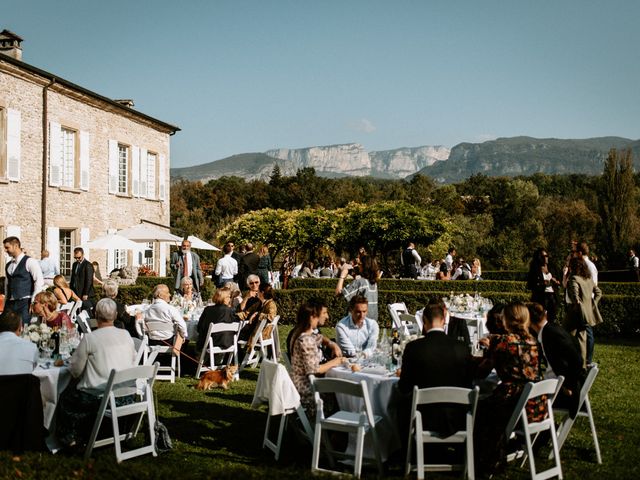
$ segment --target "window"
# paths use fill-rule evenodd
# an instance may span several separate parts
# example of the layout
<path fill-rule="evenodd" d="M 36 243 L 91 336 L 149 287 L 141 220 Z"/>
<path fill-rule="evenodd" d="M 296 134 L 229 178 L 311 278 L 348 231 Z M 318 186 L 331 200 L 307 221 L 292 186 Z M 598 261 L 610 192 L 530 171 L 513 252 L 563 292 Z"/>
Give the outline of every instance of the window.
<path fill-rule="evenodd" d="M 152 270 L 154 269 L 154 242 L 148 242 L 147 244 L 147 248 L 145 251 L 144 261 L 141 263 L 147 267 Z"/>
<path fill-rule="evenodd" d="M 68 278 L 71 276 L 74 259 L 73 258 L 73 249 L 74 247 L 73 242 L 74 230 L 60 229 L 59 234 L 60 256 L 60 273 Z"/>
<path fill-rule="evenodd" d="M 114 251 L 113 249 L 114 255 L 114 267 L 115 269 L 119 269 L 125 267 L 127 264 L 127 250 L 121 249 L 115 249 Z"/>
<path fill-rule="evenodd" d="M 61 149 L 62 186 L 73 188 L 77 187 L 76 182 L 76 164 L 77 160 L 76 149 L 76 138 L 77 132 L 68 128 L 62 127 L 61 130 Z"/>
<path fill-rule="evenodd" d="M 128 182 L 129 160 L 129 147 L 118 143 L 118 186 L 117 193 L 126 194 L 128 193 Z"/>
<path fill-rule="evenodd" d="M 6 110 L 0 107 L 0 178 L 7 178 L 7 140 L 6 117 Z"/>
<path fill-rule="evenodd" d="M 147 198 L 152 199 L 156 199 L 156 177 L 157 159 L 157 155 L 154 153 L 148 153 L 147 158 L 147 170 L 146 174 L 147 178 Z"/>

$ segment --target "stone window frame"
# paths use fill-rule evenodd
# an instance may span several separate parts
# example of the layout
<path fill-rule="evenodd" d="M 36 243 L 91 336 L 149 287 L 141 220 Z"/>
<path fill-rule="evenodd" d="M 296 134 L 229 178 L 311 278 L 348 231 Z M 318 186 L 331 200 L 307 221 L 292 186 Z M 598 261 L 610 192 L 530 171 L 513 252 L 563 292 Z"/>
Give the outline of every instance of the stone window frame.
<path fill-rule="evenodd" d="M 60 146 L 61 164 L 60 186 L 64 189 L 71 189 L 75 190 L 80 188 L 80 167 L 79 134 L 79 129 L 64 124 L 60 124 Z M 72 185 L 66 184 L 67 176 L 67 160 L 65 157 L 65 131 L 71 134 L 73 138 L 73 174 Z"/>
<path fill-rule="evenodd" d="M 60 273 L 66 277 L 70 278 L 75 260 L 73 256 L 73 251 L 78 243 L 79 230 L 74 227 L 60 227 L 58 235 L 58 244 L 60 249 L 59 256 L 59 263 Z M 68 259 L 65 252 L 63 252 L 62 246 L 63 233 L 65 237 L 68 235 L 69 241 L 68 250 L 69 248 L 69 255 Z"/>

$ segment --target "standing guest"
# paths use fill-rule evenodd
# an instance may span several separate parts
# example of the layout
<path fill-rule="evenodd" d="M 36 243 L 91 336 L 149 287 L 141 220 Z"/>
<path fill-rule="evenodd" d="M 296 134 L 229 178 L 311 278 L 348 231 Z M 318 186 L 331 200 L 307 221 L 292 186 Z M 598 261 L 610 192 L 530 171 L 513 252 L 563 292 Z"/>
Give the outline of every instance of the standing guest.
<path fill-rule="evenodd" d="M 452 276 L 451 275 L 451 280 L 470 280 L 472 277 L 471 271 L 471 267 L 465 261 L 461 256 L 454 264 L 453 268 L 454 272 Z"/>
<path fill-rule="evenodd" d="M 589 342 L 589 331 L 593 334 L 592 328 L 603 321 L 598 308 L 598 303 L 602 295 L 601 291 L 592 279 L 588 266 L 582 257 L 573 257 L 569 264 L 569 273 L 568 292 L 571 303 L 568 307 L 564 326 L 570 333 L 578 339 L 581 348 L 581 352 L 584 362 L 584 367 L 592 363 L 592 359 L 594 346 L 593 341 Z"/>
<path fill-rule="evenodd" d="M 44 280 L 44 284 L 47 286 L 52 286 L 54 277 L 60 273 L 58 265 L 50 258 L 48 250 L 43 250 L 41 256 L 40 265 L 42 272 Z"/>
<path fill-rule="evenodd" d="M 248 275 L 253 274 L 257 274 L 258 266 L 260 260 L 260 256 L 254 252 L 254 247 L 252 243 L 247 243 L 245 246 L 245 252 L 241 259 L 239 266 L 240 271 L 239 274 L 239 283 L 244 284 Z M 266 281 L 265 285 L 269 283 Z"/>
<path fill-rule="evenodd" d="M 484 370 L 495 369 L 501 381 L 495 388 L 489 397 L 479 402 L 476 418 L 478 423 L 474 429 L 474 441 L 479 474 L 489 475 L 502 467 L 506 458 L 506 447 L 505 428 L 512 413 L 527 382 L 535 382 L 541 380 L 539 352 L 537 341 L 529 332 L 530 322 L 528 308 L 522 303 L 516 302 L 506 306 L 504 310 L 505 327 L 508 333 L 483 338 L 479 341 L 488 348 L 485 353 Z M 529 421 L 539 421 L 546 417 L 546 405 L 544 397 L 530 401 L 527 405 L 527 413 Z"/>
<path fill-rule="evenodd" d="M 38 357 L 38 350 L 35 344 L 28 340 L 21 338 L 23 327 L 22 319 L 18 313 L 8 311 L 0 315 L 0 375 L 10 375 L 31 374 L 37 365 Z"/>
<path fill-rule="evenodd" d="M 216 265 L 214 273 L 217 279 L 217 286 L 221 287 L 226 283 L 234 280 L 238 273 L 238 262 L 233 257 L 233 244 L 227 243 L 223 248 L 223 257 L 219 259 Z"/>
<path fill-rule="evenodd" d="M 184 239 L 181 244 L 180 251 L 172 253 L 171 266 L 175 273 L 175 289 L 180 289 L 182 279 L 186 277 L 192 280 L 192 284 L 196 292 L 199 292 L 204 283 L 204 276 L 201 268 L 199 255 L 191 251 L 191 243 L 188 239 Z"/>
<path fill-rule="evenodd" d="M 267 285 L 271 283 L 270 279 L 270 275 L 272 268 L 272 261 L 270 256 L 268 247 L 264 245 L 260 248 L 259 255 L 259 260 L 256 273 L 259 277 L 262 285 Z"/>
<path fill-rule="evenodd" d="M 64 305 L 70 302 L 76 302 L 81 300 L 70 287 L 65 279 L 63 275 L 56 275 L 53 282 L 54 284 L 53 292 L 57 299 L 59 304 Z"/>
<path fill-rule="evenodd" d="M 559 286 L 561 282 L 554 278 L 548 267 L 548 262 L 549 256 L 547 252 L 544 248 L 538 248 L 535 252 L 530 263 L 527 279 L 527 287 L 531 292 L 531 302 L 542 304 L 547 312 L 548 321 L 555 322 L 557 311 L 557 304 L 554 289 L 554 285 Z"/>
<path fill-rule="evenodd" d="M 144 314 L 144 321 L 148 335 L 150 345 L 162 345 L 173 344 L 175 334 L 180 335 L 183 339 L 187 339 L 187 329 L 186 324 L 181 314 L 175 306 L 169 304 L 171 296 L 168 286 L 164 284 L 158 284 L 154 289 L 152 294 L 153 298 L 153 303 Z"/>
<path fill-rule="evenodd" d="M 197 326 L 198 334 L 198 340 L 196 346 L 197 351 L 202 351 L 207 340 L 206 336 L 210 324 L 227 323 L 237 322 L 238 318 L 231 307 L 231 290 L 227 287 L 223 287 L 216 290 L 213 299 L 214 305 L 206 307 L 203 311 Z M 213 334 L 213 345 L 225 349 L 233 345 L 234 337 L 234 332 L 227 331 Z"/>
<path fill-rule="evenodd" d="M 64 324 L 69 331 L 74 328 L 73 323 L 66 312 L 57 310 L 58 306 L 58 302 L 54 294 L 48 291 L 43 291 L 36 295 L 33 306 L 33 312 L 37 315 L 50 327 L 62 327 Z"/>
<path fill-rule="evenodd" d="M 95 303 L 95 292 L 93 287 L 94 271 L 93 266 L 84 256 L 84 249 L 77 246 L 74 250 L 74 257 L 75 261 L 72 267 L 72 271 L 70 283 L 71 288 L 83 302 L 82 307 L 83 310 L 92 310 Z"/>
<path fill-rule="evenodd" d="M 581 242 L 577 249 L 578 254 L 581 255 L 588 268 L 593 282 L 596 287 L 598 286 L 598 270 L 595 264 L 589 257 L 590 250 L 586 242 Z M 591 365 L 592 361 L 595 340 L 593 330 L 593 325 L 588 323 L 585 328 L 587 345 L 586 358 L 586 363 Z M 598 260 L 594 257 L 596 261 Z"/>
<path fill-rule="evenodd" d="M 343 265 L 338 281 L 335 292 L 336 296 L 343 295 L 346 301 L 350 301 L 357 296 L 364 296 L 368 302 L 368 314 L 370 318 L 377 322 L 378 318 L 378 293 L 377 284 L 380 274 L 376 260 L 368 256 L 361 257 L 357 272 L 361 275 L 344 288 L 344 281 L 352 267 L 348 264 Z"/>
<path fill-rule="evenodd" d="M 379 326 L 375 320 L 367 316 L 368 310 L 368 300 L 363 295 L 357 295 L 350 300 L 349 309 L 349 314 L 337 323 L 336 328 L 336 339 L 344 356 L 353 357 L 359 354 L 363 354 L 368 357 L 372 354 L 376 347 L 379 331 Z"/>
<path fill-rule="evenodd" d="M 240 266 L 243 253 L 242 251 L 240 252 L 235 251 L 235 246 L 233 242 L 229 241 L 224 245 L 229 247 L 231 251 L 231 257 L 235 260 L 238 267 L 237 271 L 233 278 L 233 281 L 242 285 L 244 283 L 240 283 L 240 279 L 239 272 L 240 274 L 239 266 Z"/>
<path fill-rule="evenodd" d="M 109 298 L 115 302 L 117 309 L 117 316 L 114 325 L 118 328 L 126 329 L 133 338 L 138 338 L 141 336 L 136 329 L 135 322 L 135 318 L 128 313 L 124 304 L 117 299 L 119 288 L 117 281 L 109 278 L 103 284 L 103 295 L 105 298 Z"/>
<path fill-rule="evenodd" d="M 94 287 L 96 286 L 103 285 L 103 281 L 99 266 L 99 264 L 97 261 L 93 261 L 92 263 L 91 261 L 94 270 L 93 283 Z"/>
<path fill-rule="evenodd" d="M 23 323 L 28 324 L 30 320 L 29 308 L 36 294 L 44 289 L 44 281 L 39 262 L 23 253 L 20 241 L 17 237 L 11 236 L 3 240 L 4 249 L 6 253 L 12 259 L 7 264 L 5 268 L 5 311 L 12 311 L 16 312 L 21 316 Z"/>
<path fill-rule="evenodd" d="M 402 366 L 398 389 L 402 395 L 401 406 L 398 411 L 406 417 L 400 420 L 400 425 L 408 427 L 409 423 L 408 413 L 410 412 L 414 386 L 425 388 L 447 386 L 470 388 L 472 380 L 469 350 L 466 346 L 445 333 L 445 312 L 440 304 L 429 304 L 424 308 L 423 315 L 424 324 L 423 328 L 424 336 L 407 344 L 402 357 Z M 465 419 L 464 408 L 438 406 L 421 409 L 426 429 L 437 431 L 444 437 L 464 428 Z M 407 438 L 406 434 L 401 438 Z"/>
<path fill-rule="evenodd" d="M 628 253 L 628 265 L 630 273 L 630 277 L 631 281 L 636 282 L 640 282 L 640 261 L 633 249 L 630 249 Z"/>
<path fill-rule="evenodd" d="M 457 253 L 455 248 L 454 247 L 450 247 L 446 256 L 444 262 L 447 268 L 447 270 L 451 275 L 453 268 L 454 259 Z"/>
<path fill-rule="evenodd" d="M 320 363 L 322 355 L 320 347 L 323 342 L 323 337 L 315 332 L 322 316 L 328 316 L 326 307 L 318 302 L 308 302 L 300 307 L 297 314 L 296 325 L 291 336 L 290 345 L 292 369 L 291 378 L 300 396 L 301 403 L 306 413 L 311 419 L 315 419 L 316 409 L 315 401 L 308 376 L 312 374 L 317 376 L 325 374 L 330 369 L 341 365 L 343 358 L 339 356 L 322 364 Z"/>
<path fill-rule="evenodd" d="M 71 358 L 69 367 L 73 377 L 79 379 L 77 386 L 70 385 L 61 395 L 57 411 L 56 434 L 62 445 L 83 447 L 88 440 L 111 370 L 122 370 L 132 367 L 136 356 L 136 352 L 132 338 L 126 331 L 113 327 L 117 314 L 115 301 L 103 297 L 96 305 L 95 311 L 98 328 L 90 333 L 84 335 L 78 347 Z M 118 406 L 133 403 L 133 396 L 117 397 L 116 402 Z"/>
<path fill-rule="evenodd" d="M 531 303 L 527 305 L 530 315 L 531 328 L 536 332 L 538 341 L 541 346 L 543 355 L 546 360 L 546 368 L 543 374 L 544 379 L 563 376 L 564 379 L 559 396 L 554 400 L 554 406 L 564 406 L 569 408 L 572 419 L 577 414 L 580 392 L 585 376 L 580 348 L 575 338 L 570 335 L 564 328 L 559 325 L 548 322 L 546 313 L 543 306 L 538 303 Z"/>
<path fill-rule="evenodd" d="M 422 260 L 415 248 L 415 244 L 412 242 L 408 242 L 406 248 L 402 253 L 400 258 L 402 267 L 402 278 L 407 278 L 416 279 L 420 270 L 420 266 Z"/>

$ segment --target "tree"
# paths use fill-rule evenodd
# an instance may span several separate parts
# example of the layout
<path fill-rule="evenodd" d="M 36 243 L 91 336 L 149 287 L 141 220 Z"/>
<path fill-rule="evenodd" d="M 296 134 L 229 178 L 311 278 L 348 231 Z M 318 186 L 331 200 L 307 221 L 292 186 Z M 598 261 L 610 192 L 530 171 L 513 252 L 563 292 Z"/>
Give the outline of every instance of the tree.
<path fill-rule="evenodd" d="M 626 249 L 630 247 L 632 227 L 636 220 L 637 206 L 637 201 L 633 171 L 633 161 L 631 149 L 623 151 L 620 155 L 616 149 L 611 149 L 605 163 L 603 174 L 601 178 L 600 205 L 604 237 L 603 248 L 608 254 L 609 261 L 623 260 Z"/>

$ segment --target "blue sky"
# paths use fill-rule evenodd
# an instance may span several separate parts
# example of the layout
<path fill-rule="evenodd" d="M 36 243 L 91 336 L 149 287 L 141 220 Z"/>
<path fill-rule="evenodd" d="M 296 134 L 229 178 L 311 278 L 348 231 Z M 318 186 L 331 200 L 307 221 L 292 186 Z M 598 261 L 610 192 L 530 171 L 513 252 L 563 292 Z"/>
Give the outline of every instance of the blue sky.
<path fill-rule="evenodd" d="M 23 37 L 23 60 L 111 98 L 134 98 L 136 109 L 183 128 L 172 140 L 172 167 L 201 164 L 238 153 L 354 142 L 358 142 L 370 151 L 422 145 L 452 146 L 463 141 L 476 142 L 503 136 L 528 135 L 536 137 L 579 138 L 613 135 L 636 139 L 640 137 L 640 51 L 638 43 L 640 4 L 637 0 L 505 1 L 484 0 L 402 1 L 295 0 L 221 1 L 26 0 L 3 3 L 0 27 L 9 29 Z"/>

